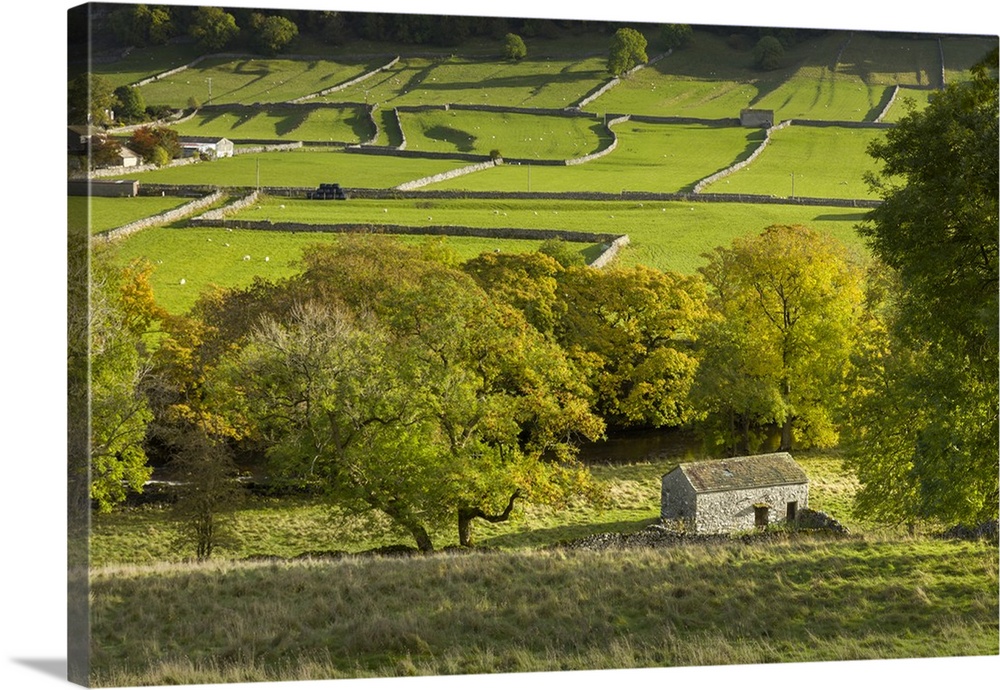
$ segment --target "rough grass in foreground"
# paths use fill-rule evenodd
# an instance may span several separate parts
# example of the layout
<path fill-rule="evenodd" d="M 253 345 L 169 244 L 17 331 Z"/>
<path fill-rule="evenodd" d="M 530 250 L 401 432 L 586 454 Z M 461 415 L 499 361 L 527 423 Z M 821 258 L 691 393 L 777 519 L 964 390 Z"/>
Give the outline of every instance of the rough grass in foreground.
<path fill-rule="evenodd" d="M 992 545 L 925 540 L 882 541 L 859 538 L 830 541 L 808 538 L 766 545 L 731 544 L 613 552 L 568 551 L 446 554 L 398 560 L 381 559 L 105 568 L 92 572 L 93 683 L 100 686 L 206 682 L 535 671 L 997 654 L 997 565 Z"/>

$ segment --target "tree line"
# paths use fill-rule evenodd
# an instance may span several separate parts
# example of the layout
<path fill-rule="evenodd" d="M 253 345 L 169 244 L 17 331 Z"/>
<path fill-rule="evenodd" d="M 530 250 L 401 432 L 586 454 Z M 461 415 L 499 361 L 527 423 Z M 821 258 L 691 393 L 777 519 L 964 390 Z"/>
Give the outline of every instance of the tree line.
<path fill-rule="evenodd" d="M 557 504 L 579 497 L 600 501 L 600 491 L 575 455 L 580 441 L 598 439 L 610 428 L 687 426 L 734 455 L 755 451 L 766 428 L 780 427 L 782 449 L 841 446 L 861 485 L 857 506 L 866 516 L 896 523 L 927 520 L 976 522 L 996 518 L 998 498 L 997 60 L 995 51 L 968 82 L 948 86 L 923 112 L 913 112 L 869 150 L 882 169 L 869 180 L 885 200 L 859 228 L 873 255 L 864 261 L 830 238 L 802 226 L 772 226 L 710 251 L 697 275 L 681 275 L 640 266 L 591 270 L 559 240 L 526 254 L 487 253 L 461 263 L 438 241 L 414 247 L 369 234 L 307 248 L 294 278 L 207 292 L 186 316 L 167 315 L 157 307 L 148 283 L 151 267 L 137 262 L 119 270 L 109 256 L 95 255 L 91 323 L 93 501 L 99 509 L 110 510 L 149 477 L 149 455 L 172 457 L 190 487 L 179 503 L 200 550 L 210 552 L 216 512 L 233 489 L 234 457 L 265 466 L 274 483 L 323 491 L 339 506 L 385 516 L 427 551 L 435 528 L 452 523 L 462 545 L 471 545 L 474 520 L 507 520 L 518 501 Z M 161 331 L 156 349 L 148 348 L 146 334 L 156 323 Z"/>

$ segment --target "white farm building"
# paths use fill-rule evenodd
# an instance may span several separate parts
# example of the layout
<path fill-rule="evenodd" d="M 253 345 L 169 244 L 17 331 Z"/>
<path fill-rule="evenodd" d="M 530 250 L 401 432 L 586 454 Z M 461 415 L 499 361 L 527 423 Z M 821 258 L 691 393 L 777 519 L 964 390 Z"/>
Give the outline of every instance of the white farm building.
<path fill-rule="evenodd" d="M 221 137 L 189 136 L 179 137 L 179 143 L 185 157 L 201 155 L 206 155 L 212 158 L 217 158 L 230 157 L 234 155 L 234 143 L 229 139 Z"/>
<path fill-rule="evenodd" d="M 794 520 L 799 510 L 808 507 L 808 477 L 788 452 L 686 463 L 681 464 L 662 477 L 661 518 L 668 521 L 682 521 L 688 530 L 701 534 L 725 533 L 763 527 L 775 523 Z"/>

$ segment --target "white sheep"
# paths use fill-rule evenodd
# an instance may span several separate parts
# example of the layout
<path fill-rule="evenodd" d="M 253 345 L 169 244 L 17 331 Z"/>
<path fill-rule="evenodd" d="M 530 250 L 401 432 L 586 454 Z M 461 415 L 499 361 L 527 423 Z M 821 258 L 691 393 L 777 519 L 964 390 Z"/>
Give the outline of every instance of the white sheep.
<path fill-rule="evenodd" d="M 251 259 L 250 255 L 244 255 L 243 257 L 243 261 L 248 261 Z"/>

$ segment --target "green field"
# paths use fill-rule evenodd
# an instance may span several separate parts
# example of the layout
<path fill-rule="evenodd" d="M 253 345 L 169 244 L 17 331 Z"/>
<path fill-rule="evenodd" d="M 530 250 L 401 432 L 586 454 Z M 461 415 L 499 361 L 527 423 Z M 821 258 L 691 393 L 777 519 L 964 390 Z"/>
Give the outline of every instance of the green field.
<path fill-rule="evenodd" d="M 410 559 L 359 558 L 240 562 L 240 558 L 357 551 L 402 538 L 380 520 L 355 517 L 311 499 L 261 499 L 234 514 L 237 541 L 218 560 L 204 564 L 179 563 L 170 546 L 175 533 L 162 508 L 149 507 L 94 517 L 91 545 L 96 684 L 101 685 L 293 679 L 803 661 L 997 653 L 997 572 L 994 545 L 867 532 L 872 526 L 851 520 L 848 511 L 856 484 L 844 475 L 836 454 L 801 453 L 796 456 L 810 477 L 810 506 L 842 518 L 859 535 L 838 538 L 787 534 L 764 544 L 725 543 L 602 551 L 551 549 L 561 542 L 610 531 L 634 533 L 657 519 L 660 478 L 677 460 L 592 468 L 607 495 L 604 506 L 574 505 L 561 509 L 521 505 L 511 522 L 475 525 L 477 542 L 491 551 L 442 553 Z M 433 536 L 439 548 L 455 543 L 456 534 L 439 531 Z"/>
<path fill-rule="evenodd" d="M 335 235 L 320 232 L 288 233 L 262 231 L 162 227 L 148 229 L 124 239 L 116 245 L 119 259 L 124 262 L 138 257 L 148 260 L 154 269 L 150 279 L 156 302 L 170 313 L 178 314 L 186 312 L 204 290 L 211 286 L 232 287 L 246 287 L 258 276 L 273 280 L 293 275 L 304 246 L 335 241 Z M 429 238 L 425 236 L 403 236 L 401 240 L 409 243 L 442 242 L 460 259 L 468 259 L 485 252 L 498 250 L 515 252 L 536 250 L 542 241 L 524 241 L 469 237 Z M 599 245 L 581 244 L 580 249 L 588 260 L 593 260 L 600 252 Z"/>
<path fill-rule="evenodd" d="M 657 461 L 591 466 L 593 476 L 605 490 L 605 504 L 597 506 L 576 501 L 563 508 L 520 503 L 512 520 L 495 524 L 479 520 L 475 526 L 476 544 L 509 551 L 545 547 L 563 541 L 582 538 L 612 529 L 632 533 L 658 520 L 661 478 L 678 464 L 678 457 Z M 407 543 L 408 538 L 394 531 L 391 523 L 375 515 L 362 519 L 323 502 L 321 498 L 258 498 L 239 508 L 233 516 L 240 539 L 222 553 L 236 560 L 256 554 L 269 554 L 290 558 L 308 551 L 362 551 L 396 540 Z M 172 545 L 175 530 L 162 507 L 151 507 L 94 515 L 91 545 L 92 564 L 97 567 L 125 564 L 145 565 L 180 560 Z M 795 456 L 810 478 L 810 507 L 833 515 L 851 530 L 874 533 L 877 526 L 858 520 L 850 512 L 857 481 L 844 473 L 839 455 L 831 452 L 801 452 Z M 457 546 L 457 530 L 446 529 L 432 533 L 437 548 Z"/>
<path fill-rule="evenodd" d="M 793 196 L 792 184 L 794 175 L 794 197 L 866 199 L 875 198 L 864 181 L 864 172 L 876 170 L 875 162 L 867 153 L 867 147 L 871 141 L 883 137 L 885 132 L 879 130 L 830 127 L 809 127 L 793 125 L 772 133 L 771 140 L 760 156 L 750 165 L 708 186 L 704 191 L 711 192 L 762 194 L 783 197 Z"/>
<path fill-rule="evenodd" d="M 143 183 L 183 184 L 256 187 L 258 182 L 264 187 L 315 187 L 321 183 L 338 183 L 346 187 L 377 188 L 392 188 L 405 182 L 467 166 L 467 161 L 446 159 L 394 158 L 383 156 L 345 153 L 338 150 L 318 150 L 300 149 L 291 151 L 241 155 L 193 165 L 166 168 L 128 175 L 128 179 L 136 179 Z"/>
<path fill-rule="evenodd" d="M 702 125 L 651 124 L 626 121 L 613 127 L 620 143 L 612 153 L 584 164 L 569 166 L 531 166 L 505 165 L 435 184 L 427 189 L 442 189 L 554 192 L 600 191 L 617 193 L 623 191 L 672 192 L 689 191 L 696 182 L 727 167 L 752 152 L 763 137 L 762 131 L 731 127 L 715 128 Z"/>
<path fill-rule="evenodd" d="M 504 157 L 555 160 L 563 160 L 581 157 L 596 152 L 610 145 L 611 139 L 600 121 L 588 118 L 532 115 L 517 113 L 500 113 L 450 110 L 432 110 L 417 112 L 400 112 L 400 119 L 408 150 L 487 155 L 496 148 Z"/>
<path fill-rule="evenodd" d="M 199 56 L 200 52 L 194 44 L 175 44 L 163 46 L 150 46 L 134 49 L 125 57 L 111 62 L 95 61 L 90 66 L 92 72 L 106 78 L 114 87 L 129 85 L 190 63 Z M 78 65 L 76 69 L 83 70 L 83 65 Z M 71 74 L 75 67 L 71 65 Z M 178 105 L 185 106 L 186 102 Z"/>
<path fill-rule="evenodd" d="M 140 89 L 147 103 L 183 108 L 187 106 L 189 98 L 193 97 L 203 104 L 227 104 L 277 103 L 312 94 L 355 78 L 378 65 L 361 62 L 341 62 L 317 59 L 304 60 L 272 59 L 250 56 L 241 59 L 225 58 L 209 58 L 193 67 L 144 85 Z"/>
<path fill-rule="evenodd" d="M 165 197 L 89 197 L 70 196 L 68 202 L 70 207 L 69 212 L 72 214 L 89 212 L 91 235 L 122 226 L 131 222 L 162 213 L 190 202 L 191 198 Z"/>
<path fill-rule="evenodd" d="M 363 108 L 354 106 L 328 107 L 281 105 L 271 105 L 257 108 L 248 106 L 232 106 L 223 110 L 201 110 L 193 117 L 178 124 L 173 128 L 182 135 L 226 137 L 233 140 L 248 139 L 263 139 L 296 141 L 361 143 L 371 138 L 374 133 L 371 123 Z"/>
<path fill-rule="evenodd" d="M 717 246 L 728 245 L 734 237 L 759 232 L 771 224 L 801 224 L 832 235 L 859 254 L 864 254 L 864 246 L 854 229 L 865 211 L 846 208 L 769 204 L 654 202 L 617 201 L 613 202 L 587 202 L 546 199 L 510 200 L 403 200 L 392 202 L 359 199 L 341 203 L 282 200 L 276 198 L 241 212 L 235 217 L 251 220 L 291 221 L 311 223 L 352 223 L 409 225 L 413 226 L 456 225 L 488 228 L 513 227 L 553 230 L 566 230 L 629 235 L 631 243 L 620 257 L 625 264 L 639 263 L 664 270 L 692 273 L 705 262 L 701 255 Z"/>
<path fill-rule="evenodd" d="M 562 108 L 572 104 L 608 78 L 603 57 L 557 58 L 530 58 L 516 63 L 499 59 L 452 57 L 442 59 L 404 58 L 394 67 L 384 71 L 361 83 L 327 96 L 326 100 L 376 103 L 385 108 L 401 106 L 453 104 L 554 108 Z"/>

